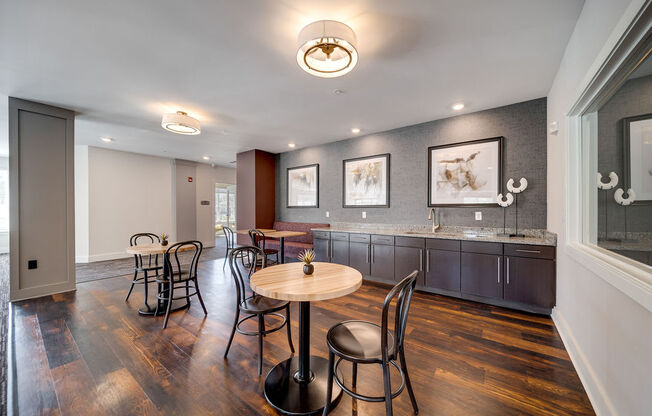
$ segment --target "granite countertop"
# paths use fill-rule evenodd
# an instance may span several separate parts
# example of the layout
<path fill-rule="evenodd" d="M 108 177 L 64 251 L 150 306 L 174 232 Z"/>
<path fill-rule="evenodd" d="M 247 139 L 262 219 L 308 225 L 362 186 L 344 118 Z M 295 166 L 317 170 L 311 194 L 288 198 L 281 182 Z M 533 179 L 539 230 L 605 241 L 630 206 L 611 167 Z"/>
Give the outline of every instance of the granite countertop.
<path fill-rule="evenodd" d="M 435 233 L 431 232 L 429 227 L 414 225 L 400 225 L 392 227 L 385 224 L 375 226 L 371 224 L 360 225 L 356 224 L 347 225 L 341 224 L 334 224 L 329 228 L 313 228 L 312 231 L 321 231 L 342 232 L 362 234 L 373 234 L 408 237 L 445 239 L 502 243 L 556 246 L 557 239 L 556 234 L 543 230 L 520 230 L 526 237 L 515 237 L 511 238 L 497 235 L 504 229 L 486 228 L 454 227 L 443 227 Z"/>

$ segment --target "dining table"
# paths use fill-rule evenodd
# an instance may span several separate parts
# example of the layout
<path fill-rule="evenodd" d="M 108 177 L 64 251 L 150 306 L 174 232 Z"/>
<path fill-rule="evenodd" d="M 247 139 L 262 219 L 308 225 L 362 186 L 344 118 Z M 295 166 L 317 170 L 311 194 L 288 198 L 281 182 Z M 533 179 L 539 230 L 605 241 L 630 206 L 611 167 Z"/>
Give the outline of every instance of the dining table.
<path fill-rule="evenodd" d="M 163 272 L 164 281 L 169 276 L 168 263 L 165 258 L 168 258 L 167 248 L 177 243 L 169 242 L 165 246 L 157 242 L 155 243 L 134 245 L 125 249 L 127 253 L 140 256 L 159 255 L 163 256 Z M 156 306 L 150 306 L 148 302 L 148 291 L 145 289 L 144 301 L 144 305 L 138 309 L 139 314 L 144 315 L 154 315 L 156 312 Z M 171 312 L 187 308 L 191 305 L 189 299 L 181 300 L 173 300 Z M 159 306 L 159 311 L 158 315 L 164 315 L 167 307 L 167 300 L 161 300 Z M 194 250 L 195 246 L 190 245 L 179 247 L 177 251 L 180 252 Z M 168 283 L 162 283 L 162 291 L 168 290 Z M 158 297 L 156 302 L 159 302 Z M 154 278 L 157 276 L 150 276 Z"/>
<path fill-rule="evenodd" d="M 362 275 L 356 269 L 343 265 L 333 263 L 315 262 L 313 274 L 308 275 L 304 274 L 302 261 L 266 267 L 255 272 L 250 279 L 250 286 L 255 293 L 274 299 L 299 302 L 299 354 L 281 362 L 271 369 L 265 380 L 264 392 L 267 402 L 280 413 L 290 415 L 306 415 L 321 414 L 326 400 L 328 374 L 328 359 L 310 354 L 310 314 L 311 302 L 338 298 L 354 292 L 362 286 Z M 334 408 L 343 393 L 337 384 L 333 384 L 332 403 Z"/>
<path fill-rule="evenodd" d="M 279 253 L 280 257 L 280 262 L 285 264 L 285 238 L 299 236 L 308 234 L 306 232 L 296 231 L 283 230 L 265 229 L 256 229 L 262 233 L 267 238 L 278 238 L 280 247 Z M 245 235 L 249 233 L 249 230 L 238 230 L 237 233 Z"/>

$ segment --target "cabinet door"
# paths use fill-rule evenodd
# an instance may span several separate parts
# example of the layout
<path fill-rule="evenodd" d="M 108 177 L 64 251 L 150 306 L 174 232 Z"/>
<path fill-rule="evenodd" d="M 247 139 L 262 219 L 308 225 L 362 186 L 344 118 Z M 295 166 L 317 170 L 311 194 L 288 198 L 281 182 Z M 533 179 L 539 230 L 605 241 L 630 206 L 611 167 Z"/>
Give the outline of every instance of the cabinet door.
<path fill-rule="evenodd" d="M 385 280 L 394 280 L 394 245 L 386 245 L 372 244 L 371 249 L 371 276 L 377 278 Z"/>
<path fill-rule="evenodd" d="M 313 238 L 313 246 L 315 253 L 315 261 L 322 262 L 330 262 L 329 244 L 330 240 L 318 238 Z"/>
<path fill-rule="evenodd" d="M 461 253 L 461 289 L 462 293 L 499 299 L 503 297 L 503 257 L 499 255 L 468 253 Z"/>
<path fill-rule="evenodd" d="M 400 281 L 415 270 L 419 271 L 419 274 L 417 278 L 417 285 L 425 286 L 423 268 L 423 254 L 424 250 L 420 248 L 408 247 L 403 247 L 397 246 L 395 249 L 395 280 Z"/>
<path fill-rule="evenodd" d="M 349 241 L 331 240 L 331 262 L 344 265 L 349 265 Z"/>
<path fill-rule="evenodd" d="M 553 260 L 517 257 L 510 256 L 505 258 L 505 277 L 504 296 L 505 300 L 534 305 L 549 308 L 555 307 L 555 263 Z"/>
<path fill-rule="evenodd" d="M 363 243 L 355 242 L 351 241 L 349 248 L 349 266 L 356 269 L 365 276 L 369 276 L 370 272 L 369 243 Z"/>
<path fill-rule="evenodd" d="M 450 251 L 429 249 L 427 252 L 425 285 L 428 287 L 458 292 L 461 290 L 461 260 L 459 251 Z"/>

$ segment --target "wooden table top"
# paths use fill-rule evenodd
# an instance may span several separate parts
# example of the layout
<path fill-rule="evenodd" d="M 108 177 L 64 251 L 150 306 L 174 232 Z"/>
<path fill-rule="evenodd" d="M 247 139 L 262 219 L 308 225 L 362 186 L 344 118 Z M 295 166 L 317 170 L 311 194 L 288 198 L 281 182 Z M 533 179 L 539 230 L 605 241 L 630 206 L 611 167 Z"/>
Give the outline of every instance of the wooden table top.
<path fill-rule="evenodd" d="M 168 242 L 168 246 L 163 246 L 159 243 L 147 244 L 143 244 L 132 246 L 126 248 L 126 252 L 130 254 L 139 255 L 164 254 L 167 249 L 177 242 Z M 190 245 L 186 245 L 179 248 L 178 252 L 193 250 L 194 246 Z"/>
<path fill-rule="evenodd" d="M 307 234 L 306 232 L 294 231 L 279 230 L 279 231 L 271 229 L 258 229 L 267 237 L 274 238 L 289 237 L 298 236 Z M 238 230 L 237 233 L 240 234 L 248 234 L 249 230 Z"/>
<path fill-rule="evenodd" d="M 348 266 L 332 263 L 315 262 L 313 275 L 304 275 L 302 262 L 296 262 L 271 266 L 255 272 L 250 279 L 251 289 L 258 294 L 275 299 L 293 301 L 313 301 L 330 299 L 340 297 L 355 292 L 362 284 L 362 276 L 360 272 Z"/>

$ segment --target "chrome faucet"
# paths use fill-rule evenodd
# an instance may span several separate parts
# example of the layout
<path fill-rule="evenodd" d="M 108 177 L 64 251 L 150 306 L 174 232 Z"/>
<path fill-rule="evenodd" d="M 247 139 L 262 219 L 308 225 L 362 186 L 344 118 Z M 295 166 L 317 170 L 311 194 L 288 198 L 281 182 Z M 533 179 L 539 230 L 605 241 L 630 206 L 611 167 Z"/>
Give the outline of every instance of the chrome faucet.
<path fill-rule="evenodd" d="M 431 208 L 429 213 L 428 220 L 432 220 L 432 231 L 433 233 L 437 231 L 441 227 L 440 222 L 439 212 L 439 208 Z"/>

